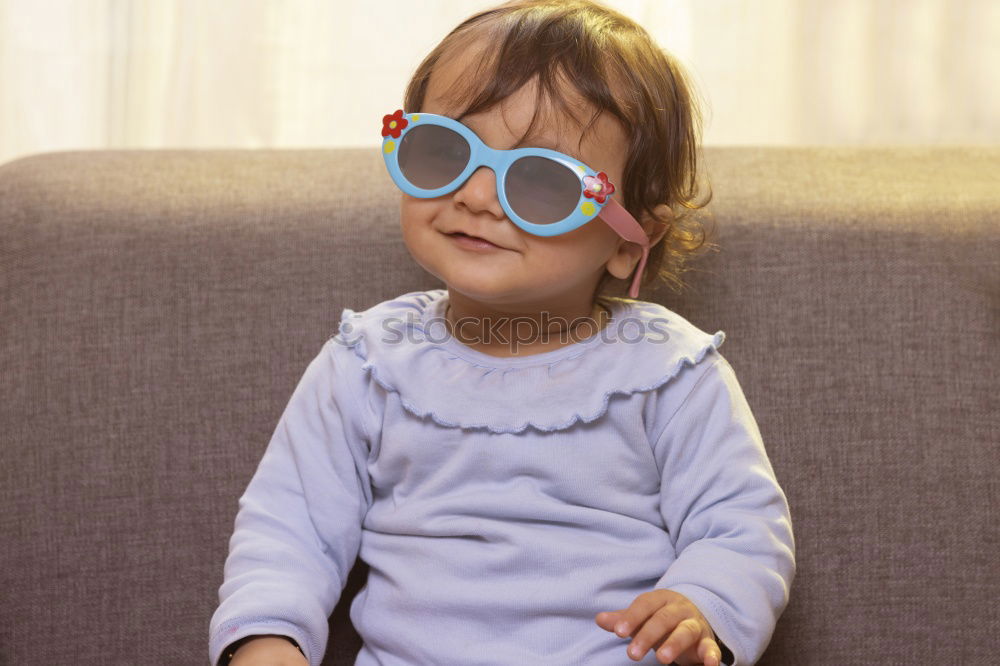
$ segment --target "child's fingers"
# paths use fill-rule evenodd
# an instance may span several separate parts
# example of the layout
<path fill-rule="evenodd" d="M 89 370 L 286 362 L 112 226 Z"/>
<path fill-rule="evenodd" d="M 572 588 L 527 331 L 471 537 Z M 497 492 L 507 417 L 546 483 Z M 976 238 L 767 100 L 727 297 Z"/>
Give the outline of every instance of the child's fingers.
<path fill-rule="evenodd" d="M 682 628 L 681 633 L 677 633 L 675 627 L 683 627 L 684 618 L 679 609 L 667 605 L 659 608 L 646 620 L 628 648 L 627 653 L 632 659 L 639 660 L 643 658 L 648 650 L 664 643 L 664 639 L 673 636 L 675 646 L 680 644 L 679 637 L 688 630 Z M 673 653 L 675 657 L 689 645 L 693 645 L 697 637 L 696 637 L 679 649 L 675 649 Z M 669 664 L 672 658 L 662 662 Z"/>
<path fill-rule="evenodd" d="M 673 630 L 657 651 L 657 657 L 663 664 L 669 664 L 680 655 L 697 644 L 702 635 L 702 628 L 697 619 L 689 617 L 677 623 Z"/>
<path fill-rule="evenodd" d="M 601 612 L 596 615 L 595 619 L 598 626 L 608 631 L 614 632 L 616 623 L 620 620 L 621 615 L 624 611 L 624 609 L 620 610 Z"/>
<path fill-rule="evenodd" d="M 705 637 L 699 642 L 698 653 L 700 659 L 705 666 L 721 666 L 721 650 L 716 641 L 709 637 Z"/>

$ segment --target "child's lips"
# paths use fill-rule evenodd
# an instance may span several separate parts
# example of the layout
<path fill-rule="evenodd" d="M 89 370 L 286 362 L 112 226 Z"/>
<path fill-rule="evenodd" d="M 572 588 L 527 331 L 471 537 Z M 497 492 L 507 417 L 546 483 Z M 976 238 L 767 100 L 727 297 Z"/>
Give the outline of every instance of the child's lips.
<path fill-rule="evenodd" d="M 451 238 L 461 247 L 468 249 L 490 250 L 501 249 L 506 249 L 485 239 L 467 234 L 463 232 L 452 232 L 447 234 Z"/>

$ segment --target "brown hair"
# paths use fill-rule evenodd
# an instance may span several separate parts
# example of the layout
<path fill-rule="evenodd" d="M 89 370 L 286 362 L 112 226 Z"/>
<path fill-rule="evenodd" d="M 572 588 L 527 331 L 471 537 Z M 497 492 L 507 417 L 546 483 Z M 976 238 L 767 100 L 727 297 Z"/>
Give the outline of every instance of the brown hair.
<path fill-rule="evenodd" d="M 472 15 L 456 27 L 420 62 L 405 91 L 404 106 L 408 113 L 421 110 L 430 78 L 440 59 L 448 54 L 465 52 L 469 45 L 483 37 L 486 46 L 475 71 L 463 80 L 467 90 L 450 92 L 451 101 L 471 100 L 458 118 L 487 111 L 539 75 L 538 99 L 554 99 L 563 112 L 576 119 L 570 104 L 561 96 L 557 76 L 571 83 L 582 97 L 597 109 L 584 130 L 584 134 L 604 111 L 619 119 L 628 137 L 628 149 L 621 189 L 625 208 L 639 221 L 644 213 L 668 228 L 662 240 L 652 247 L 641 285 L 646 286 L 658 278 L 679 292 L 685 285 L 681 277 L 688 259 L 703 247 L 714 248 L 696 214 L 712 200 L 711 188 L 705 201 L 697 202 L 697 165 L 701 118 L 688 78 L 679 63 L 631 19 L 592 0 L 513 0 Z M 596 288 L 595 295 L 605 292 L 612 277 L 606 270 Z M 665 203 L 673 213 L 667 220 L 657 214 L 653 208 Z M 538 105 L 525 136 L 531 135 L 539 114 Z M 620 281 L 623 293 L 631 280 Z"/>

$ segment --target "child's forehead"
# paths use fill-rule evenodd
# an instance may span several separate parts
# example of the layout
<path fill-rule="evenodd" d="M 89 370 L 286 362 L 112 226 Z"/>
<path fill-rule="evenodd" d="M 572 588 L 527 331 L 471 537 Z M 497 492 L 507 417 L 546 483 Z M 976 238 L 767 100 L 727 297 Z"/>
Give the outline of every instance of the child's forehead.
<path fill-rule="evenodd" d="M 596 110 L 593 106 L 570 94 L 561 93 L 561 100 L 571 107 L 568 114 L 556 100 L 546 95 L 537 95 L 537 78 L 498 102 L 491 108 L 472 114 L 465 114 L 467 106 L 480 87 L 474 84 L 444 80 L 439 84 L 432 73 L 421 109 L 415 111 L 444 115 L 462 122 L 487 143 L 503 143 L 507 149 L 524 146 L 547 148 L 568 154 L 587 162 L 587 155 L 593 156 L 595 146 L 620 145 L 623 139 L 608 114 L 601 114 L 588 129 L 586 125 Z"/>
<path fill-rule="evenodd" d="M 548 148 L 570 154 L 577 152 L 584 138 L 583 128 L 577 125 L 576 121 L 540 108 L 538 119 L 531 125 L 533 110 L 502 102 L 492 108 L 476 114 L 463 114 L 463 108 L 457 105 L 437 104 L 424 104 L 423 111 L 446 116 L 461 122 L 488 143 L 492 140 L 502 140 L 506 143 L 515 141 L 507 147 L 514 148 L 525 146 Z"/>

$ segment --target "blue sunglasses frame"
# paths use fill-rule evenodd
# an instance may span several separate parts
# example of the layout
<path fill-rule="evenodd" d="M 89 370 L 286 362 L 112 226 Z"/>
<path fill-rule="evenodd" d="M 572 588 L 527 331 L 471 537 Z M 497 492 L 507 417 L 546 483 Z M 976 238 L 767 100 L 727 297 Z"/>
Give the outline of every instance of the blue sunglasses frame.
<path fill-rule="evenodd" d="M 609 182 L 605 173 L 596 171 L 577 159 L 554 150 L 535 147 L 527 147 L 509 150 L 491 149 L 469 128 L 461 122 L 445 116 L 427 113 L 397 113 L 387 116 L 384 123 L 382 151 L 388 171 L 398 187 L 409 195 L 420 198 L 433 198 L 447 194 L 457 189 L 481 166 L 489 167 L 495 174 L 499 201 L 510 220 L 529 233 L 540 236 L 555 236 L 574 230 L 598 216 L 615 191 L 614 185 Z M 580 195 L 572 213 L 560 221 L 542 224 L 534 223 L 518 215 L 509 202 L 504 184 L 508 170 L 515 161 L 525 157 L 542 157 L 563 165 L 580 179 Z M 412 128 L 421 125 L 436 125 L 452 130 L 465 139 L 470 148 L 470 158 L 465 168 L 453 181 L 442 187 L 429 190 L 416 187 L 403 176 L 398 163 L 398 144 Z"/>
<path fill-rule="evenodd" d="M 631 298 L 637 298 L 639 282 L 648 257 L 649 241 L 641 226 L 613 197 L 616 189 L 604 172 L 599 172 L 573 157 L 551 149 L 532 147 L 503 150 L 489 148 L 467 125 L 446 116 L 428 113 L 406 113 L 401 109 L 383 117 L 382 138 L 382 153 L 386 167 L 394 183 L 406 194 L 419 198 L 434 198 L 454 192 L 480 167 L 485 166 L 494 171 L 498 198 L 504 211 L 512 222 L 525 231 L 537 236 L 550 237 L 570 232 L 599 217 L 615 230 L 621 237 L 642 246 L 642 257 L 637 267 L 629 293 Z M 510 166 L 520 158 L 535 156 L 549 159 L 566 167 L 580 179 L 580 195 L 572 214 L 554 223 L 537 224 L 523 218 L 509 204 L 505 187 L 506 176 Z M 398 147 L 407 132 L 420 125 L 436 125 L 452 130 L 464 138 L 470 147 L 469 163 L 452 182 L 435 189 L 424 189 L 415 186 L 403 176 L 398 163 Z"/>

